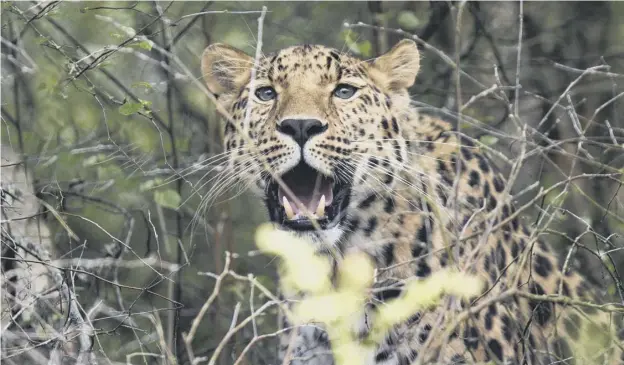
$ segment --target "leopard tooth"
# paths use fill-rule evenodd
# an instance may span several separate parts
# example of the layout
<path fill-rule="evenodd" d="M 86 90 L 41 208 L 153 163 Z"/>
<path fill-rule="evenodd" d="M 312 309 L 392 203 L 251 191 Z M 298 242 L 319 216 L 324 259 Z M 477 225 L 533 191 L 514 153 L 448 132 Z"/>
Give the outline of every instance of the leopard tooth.
<path fill-rule="evenodd" d="M 325 195 L 322 195 L 320 199 L 317 207 L 315 212 L 316 216 L 316 217 L 320 218 L 324 217 L 325 213 L 325 202 L 326 200 Z"/>
<path fill-rule="evenodd" d="M 287 218 L 290 220 L 292 220 L 295 216 L 294 210 L 293 209 L 286 197 L 287 196 L 283 196 L 283 204 Z"/>

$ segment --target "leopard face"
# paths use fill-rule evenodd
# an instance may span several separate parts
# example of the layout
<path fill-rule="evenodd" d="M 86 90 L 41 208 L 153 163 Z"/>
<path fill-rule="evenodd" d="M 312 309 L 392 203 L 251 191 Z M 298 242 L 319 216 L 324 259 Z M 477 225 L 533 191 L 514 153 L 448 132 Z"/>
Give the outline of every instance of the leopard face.
<path fill-rule="evenodd" d="M 363 61 L 323 46 L 294 46 L 256 60 L 231 46 L 216 44 L 207 48 L 202 57 L 202 72 L 210 91 L 217 95 L 220 104 L 229 115 L 225 115 L 224 143 L 228 156 L 228 167 L 236 177 L 252 187 L 265 202 L 270 220 L 286 229 L 306 234 L 330 245 L 334 244 L 345 229 L 345 222 L 350 213 L 350 202 L 376 191 L 392 189 L 397 173 L 404 167 L 407 157 L 407 143 L 401 135 L 402 124 L 407 122 L 409 113 L 407 88 L 413 84 L 419 67 L 419 54 L 414 41 L 402 41 L 383 56 L 371 61 Z"/>

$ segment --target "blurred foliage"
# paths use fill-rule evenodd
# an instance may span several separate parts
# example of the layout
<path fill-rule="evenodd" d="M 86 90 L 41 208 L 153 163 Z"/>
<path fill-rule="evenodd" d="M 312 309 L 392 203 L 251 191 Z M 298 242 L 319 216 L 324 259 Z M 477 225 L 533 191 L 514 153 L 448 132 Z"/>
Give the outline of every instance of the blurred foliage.
<path fill-rule="evenodd" d="M 404 322 L 416 312 L 435 306 L 443 295 L 452 295 L 458 298 L 468 298 L 479 294 L 482 290 L 483 283 L 476 277 L 448 270 L 438 271 L 425 280 L 415 280 L 408 283 L 399 298 L 388 301 L 378 309 L 373 326 L 367 339 L 356 338 L 353 330 L 365 315 L 364 309 L 369 297 L 369 291 L 375 275 L 374 264 L 365 253 L 353 253 L 346 255 L 339 268 L 336 288 L 331 282 L 332 271 L 329 258 L 317 255 L 307 242 L 287 232 L 274 229 L 268 224 L 259 228 L 256 234 L 256 243 L 263 252 L 281 257 L 284 266 L 280 279 L 286 293 L 302 293 L 306 296 L 293 307 L 292 322 L 299 325 L 317 322 L 323 324 L 330 340 L 337 365 L 365 364 L 374 344 L 380 344 L 394 326 Z"/>

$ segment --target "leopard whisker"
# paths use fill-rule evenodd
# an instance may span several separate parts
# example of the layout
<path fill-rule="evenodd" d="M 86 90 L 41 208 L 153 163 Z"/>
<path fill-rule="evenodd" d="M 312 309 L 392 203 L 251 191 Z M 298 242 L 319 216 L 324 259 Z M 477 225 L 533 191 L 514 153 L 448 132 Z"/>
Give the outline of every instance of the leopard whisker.
<path fill-rule="evenodd" d="M 175 177 L 169 177 L 164 180 L 163 184 L 167 184 L 177 180 L 178 178 L 186 177 L 199 171 L 204 169 L 204 168 L 218 163 L 219 164 L 229 157 L 232 151 L 238 152 L 239 148 L 228 151 L 225 151 L 196 162 L 189 166 L 177 171 Z M 212 166 L 212 168 L 220 168 L 218 166 Z"/>
<path fill-rule="evenodd" d="M 209 180 L 201 184 L 198 189 L 202 189 L 204 187 L 214 181 L 214 183 L 212 187 L 204 199 L 213 199 L 214 195 L 215 188 L 218 192 L 220 185 L 225 184 L 240 178 L 238 175 L 236 170 L 233 167 L 229 166 L 218 174 Z M 249 156 L 244 160 L 240 161 L 241 164 L 245 164 L 255 162 L 255 156 Z"/>

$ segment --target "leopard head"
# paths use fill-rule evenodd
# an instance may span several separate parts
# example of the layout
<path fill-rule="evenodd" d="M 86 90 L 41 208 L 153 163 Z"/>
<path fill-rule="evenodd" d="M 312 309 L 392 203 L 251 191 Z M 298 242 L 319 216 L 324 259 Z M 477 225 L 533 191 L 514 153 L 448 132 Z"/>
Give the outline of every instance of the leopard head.
<path fill-rule="evenodd" d="M 419 53 L 415 42 L 404 40 L 383 55 L 373 60 L 361 60 L 328 47 L 307 45 L 291 47 L 256 59 L 235 48 L 221 44 L 210 45 L 203 53 L 201 66 L 204 80 L 221 105 L 225 119 L 223 138 L 228 160 L 228 168 L 234 176 L 253 188 L 265 201 L 270 219 L 285 229 L 302 232 L 333 244 L 340 237 L 353 202 L 375 191 L 392 188 L 398 171 L 404 168 L 407 158 L 407 143 L 401 135 L 402 124 L 409 122 L 409 96 L 407 90 L 414 82 L 419 69 Z"/>

